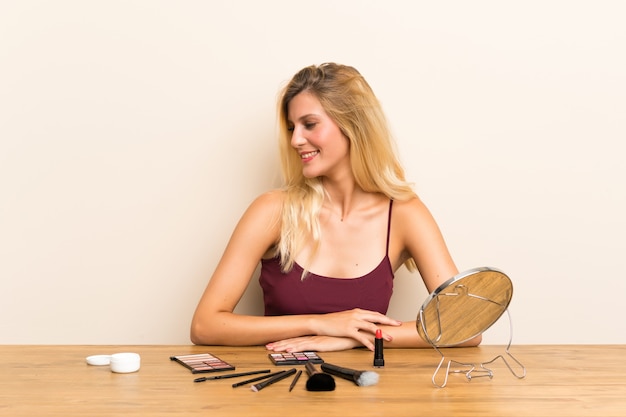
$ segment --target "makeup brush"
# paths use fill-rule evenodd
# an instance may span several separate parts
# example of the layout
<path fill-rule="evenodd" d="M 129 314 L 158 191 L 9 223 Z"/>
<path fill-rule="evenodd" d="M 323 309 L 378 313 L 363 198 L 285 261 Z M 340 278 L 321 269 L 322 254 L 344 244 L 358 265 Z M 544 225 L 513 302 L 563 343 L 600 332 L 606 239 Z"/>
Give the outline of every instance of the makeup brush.
<path fill-rule="evenodd" d="M 361 371 L 326 363 L 323 363 L 320 368 L 325 372 L 354 382 L 358 386 L 369 386 L 377 384 L 379 380 L 379 374 L 372 371 Z"/>
<path fill-rule="evenodd" d="M 306 389 L 309 391 L 333 391 L 336 386 L 334 378 L 329 374 L 321 372 L 316 369 L 314 364 L 309 361 L 305 363 L 305 368 L 309 377 L 306 383 Z"/>

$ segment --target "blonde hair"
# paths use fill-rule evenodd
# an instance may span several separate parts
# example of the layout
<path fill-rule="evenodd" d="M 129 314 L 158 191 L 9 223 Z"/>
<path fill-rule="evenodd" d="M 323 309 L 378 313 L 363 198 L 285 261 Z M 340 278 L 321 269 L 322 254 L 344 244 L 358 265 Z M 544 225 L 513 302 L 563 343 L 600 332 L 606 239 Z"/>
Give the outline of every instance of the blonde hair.
<path fill-rule="evenodd" d="M 316 97 L 326 112 L 338 126 L 349 142 L 351 168 L 357 185 L 365 191 L 381 193 L 394 200 L 404 201 L 417 197 L 412 187 L 405 179 L 404 171 L 397 157 L 394 142 L 381 106 L 368 83 L 355 68 L 334 63 L 326 63 L 318 66 L 308 66 L 299 71 L 281 91 L 278 106 L 278 124 L 281 165 L 284 182 L 285 197 L 282 213 L 280 238 L 276 248 L 283 271 L 290 271 L 294 264 L 295 258 L 306 242 L 313 242 L 313 256 L 318 248 L 321 235 L 319 221 L 319 215 L 325 196 L 321 178 L 307 178 L 303 175 L 301 159 L 292 147 L 288 119 L 288 105 L 295 96 L 305 91 Z M 405 265 L 412 270 L 416 267 L 411 258 Z"/>

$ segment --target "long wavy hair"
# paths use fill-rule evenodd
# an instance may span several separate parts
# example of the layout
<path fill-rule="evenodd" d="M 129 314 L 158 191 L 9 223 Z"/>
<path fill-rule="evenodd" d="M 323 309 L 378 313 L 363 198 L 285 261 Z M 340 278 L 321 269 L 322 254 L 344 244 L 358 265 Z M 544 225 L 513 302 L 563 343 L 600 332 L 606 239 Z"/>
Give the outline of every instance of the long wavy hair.
<path fill-rule="evenodd" d="M 395 145 L 385 116 L 379 101 L 362 75 L 354 67 L 332 63 L 326 63 L 318 66 L 313 65 L 300 69 L 281 91 L 278 103 L 278 124 L 280 156 L 285 195 L 282 213 L 280 238 L 276 246 L 276 254 L 280 256 L 281 267 L 284 272 L 291 270 L 295 262 L 295 258 L 305 243 L 313 243 L 312 257 L 316 254 L 321 237 L 319 215 L 326 195 L 321 178 L 306 178 L 303 174 L 301 158 L 291 145 L 291 132 L 288 127 L 288 105 L 295 96 L 306 91 L 317 98 L 326 112 L 348 140 L 352 173 L 358 186 L 367 192 L 381 193 L 394 200 L 403 201 L 417 197 L 412 187 L 405 179 L 404 171 L 397 157 Z M 416 268 L 412 258 L 404 264 L 411 270 Z"/>

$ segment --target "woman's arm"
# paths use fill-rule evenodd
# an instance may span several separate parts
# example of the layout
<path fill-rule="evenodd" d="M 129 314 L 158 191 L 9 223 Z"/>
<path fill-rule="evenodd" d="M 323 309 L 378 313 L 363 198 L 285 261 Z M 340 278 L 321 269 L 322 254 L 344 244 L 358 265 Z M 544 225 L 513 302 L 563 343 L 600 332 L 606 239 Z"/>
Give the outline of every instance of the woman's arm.
<path fill-rule="evenodd" d="M 232 313 L 241 298 L 261 258 L 276 242 L 279 236 L 280 219 L 283 197 L 282 192 L 276 191 L 265 194 L 256 199 L 246 211 L 237 225 L 219 263 L 198 304 L 192 320 L 190 336 L 193 343 L 211 345 L 262 345 L 270 342 L 303 336 L 314 335 L 349 337 L 366 346 L 374 346 L 367 333 L 375 334 L 377 322 L 391 326 L 400 324 L 379 313 L 362 310 L 356 310 L 322 315 L 262 316 L 247 316 Z"/>
<path fill-rule="evenodd" d="M 254 345 L 267 343 L 274 337 L 290 337 L 298 335 L 307 334 L 306 321 L 287 317 L 278 317 L 274 318 L 237 315 L 232 312 L 244 293 L 261 258 L 277 241 L 279 234 L 282 194 L 276 191 L 261 195 L 248 208 L 236 226 L 224 252 L 196 308 L 191 325 L 191 341 L 196 344 L 235 345 Z"/>
<path fill-rule="evenodd" d="M 457 274 L 458 270 L 454 263 L 438 225 L 428 209 L 419 198 L 404 202 L 394 202 L 392 221 L 392 243 L 395 247 L 395 253 L 402 253 L 398 260 L 413 258 L 429 293 L 433 291 L 446 281 Z M 421 338 L 417 332 L 415 321 L 405 322 L 402 326 L 389 328 L 381 325 L 381 329 L 391 335 L 392 340 L 387 344 L 391 347 L 430 347 L 428 343 Z M 459 346 L 475 346 L 479 344 L 482 338 L 479 336 L 465 343 Z M 421 303 L 415 303 L 415 315 L 417 316 Z"/>
<path fill-rule="evenodd" d="M 386 326 L 380 326 L 380 329 L 388 333 L 392 336 L 391 340 L 385 342 L 385 347 L 394 348 L 421 348 L 432 347 L 429 343 L 422 339 L 417 332 L 415 321 L 403 322 L 402 326 L 390 328 Z M 455 347 L 466 347 L 479 345 L 482 339 L 481 334 L 476 337 L 458 345 Z"/>

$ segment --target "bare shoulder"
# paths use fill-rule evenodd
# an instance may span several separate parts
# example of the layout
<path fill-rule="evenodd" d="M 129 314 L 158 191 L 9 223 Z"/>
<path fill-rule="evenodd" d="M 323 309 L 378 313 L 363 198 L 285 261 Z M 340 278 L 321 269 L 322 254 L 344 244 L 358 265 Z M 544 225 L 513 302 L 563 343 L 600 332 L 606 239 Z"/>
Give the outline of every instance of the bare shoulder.
<path fill-rule="evenodd" d="M 250 227 L 268 229 L 275 233 L 279 230 L 282 208 L 285 195 L 282 190 L 271 190 L 260 195 L 254 199 L 245 212 L 240 222 L 244 226 L 248 225 Z"/>
<path fill-rule="evenodd" d="M 282 190 L 276 189 L 264 193 L 255 198 L 255 200 L 250 204 L 249 210 L 253 210 L 262 213 L 278 216 L 282 210 L 283 204 L 285 197 L 285 192 Z"/>
<path fill-rule="evenodd" d="M 437 223 L 424 203 L 417 197 L 404 201 L 394 201 L 393 208 L 392 223 L 392 227 L 397 237 L 403 242 L 402 245 L 406 248 L 414 245 L 418 243 L 421 245 L 426 244 L 432 239 L 438 239 L 440 233 Z"/>
<path fill-rule="evenodd" d="M 393 216 L 404 223 L 406 221 L 410 221 L 429 220 L 431 217 L 429 210 L 419 197 L 414 197 L 409 200 L 403 201 L 395 200 L 393 204 Z"/>
<path fill-rule="evenodd" d="M 432 291 L 445 280 L 457 273 L 456 267 L 437 223 L 424 203 L 418 197 L 410 200 L 394 203 L 393 209 L 392 224 L 396 237 L 395 253 L 401 254 L 395 259 L 405 260 L 411 258 L 415 261 L 417 267 L 428 290 Z"/>

